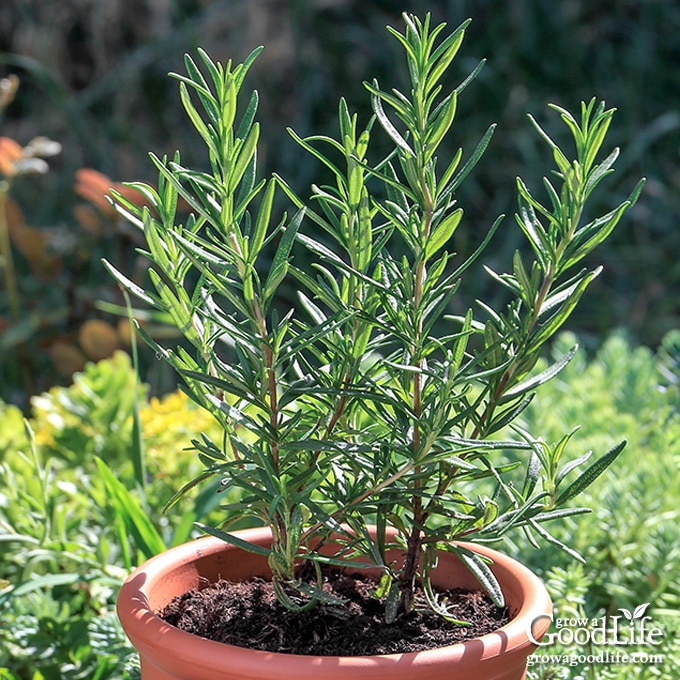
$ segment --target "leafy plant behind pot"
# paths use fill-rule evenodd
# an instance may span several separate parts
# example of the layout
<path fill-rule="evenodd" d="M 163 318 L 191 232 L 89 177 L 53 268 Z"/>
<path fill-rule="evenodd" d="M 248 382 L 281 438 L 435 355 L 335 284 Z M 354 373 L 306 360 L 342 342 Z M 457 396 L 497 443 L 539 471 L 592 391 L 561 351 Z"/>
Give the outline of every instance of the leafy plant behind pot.
<path fill-rule="evenodd" d="M 470 309 L 464 317 L 444 317 L 467 269 L 487 245 L 503 219 L 498 217 L 471 258 L 462 262 L 446 249 L 464 216 L 454 194 L 488 147 L 495 126 L 489 127 L 472 153 L 441 159 L 436 153 L 455 120 L 458 97 L 481 69 L 481 64 L 453 91 L 444 91 L 443 79 L 461 45 L 468 21 L 444 38 L 444 28 L 405 14 L 405 33 L 389 30 L 405 50 L 410 84 L 407 93 L 366 82 L 375 115 L 363 128 L 344 100 L 339 103 L 339 138 L 292 135 L 303 149 L 318 159 L 334 183 L 314 186 L 306 202 L 278 174 L 268 180 L 257 179 L 257 93 L 243 101 L 240 93 L 246 74 L 261 49 L 257 49 L 241 64 L 216 64 L 200 49 L 198 62 L 186 56 L 187 75 L 178 75 L 182 104 L 210 154 L 208 171 L 183 167 L 179 153 L 172 159 L 151 157 L 159 172 L 158 189 L 133 183 L 152 208 L 141 208 L 118 194 L 115 207 L 145 233 L 151 288 L 143 289 L 106 263 L 115 278 L 139 299 L 170 316 L 193 350 L 163 347 L 147 336 L 154 350 L 180 373 L 192 398 L 219 419 L 225 436 L 219 443 L 204 437 L 193 442 L 206 469 L 180 489 L 169 505 L 200 482 L 218 475 L 224 489 L 240 489 L 239 502 L 225 506 L 225 521 L 248 514 L 271 528 L 274 540 L 269 550 L 244 543 L 222 526 L 201 528 L 235 545 L 267 555 L 280 601 L 292 609 L 305 609 L 327 599 L 321 590 L 321 566 L 355 559 L 383 570 L 379 592 L 386 596 L 388 620 L 411 608 L 416 580 L 421 579 L 431 606 L 445 617 L 449 613 L 433 592 L 428 578 L 439 548 L 456 552 L 499 605 L 504 598 L 488 565 L 471 550 L 449 543 L 456 539 L 497 540 L 513 527 L 574 552 L 551 536 L 544 522 L 588 510 L 561 506 L 586 488 L 621 452 L 623 441 L 572 478 L 576 464 L 558 465 L 571 434 L 551 445 L 513 424 L 540 385 L 554 377 L 573 357 L 576 347 L 541 372 L 533 371 L 544 344 L 560 329 L 599 270 L 575 267 L 605 239 L 641 193 L 642 180 L 628 200 L 605 215 L 587 220 L 583 206 L 598 183 L 611 172 L 619 149 L 597 162 L 614 111 L 593 100 L 582 104 L 579 117 L 553 105 L 575 141 L 576 157 L 572 161 L 531 117 L 557 164 L 552 179 L 543 179 L 546 199 L 541 203 L 518 178 L 519 208 L 515 219 L 529 242 L 532 262 L 516 252 L 511 274 L 489 273 L 511 296 L 506 310 L 496 311 L 480 300 L 481 322 Z M 292 276 L 299 290 L 299 307 L 281 315 L 275 304 L 277 289 Z M 514 467 L 500 454 L 510 449 L 525 450 L 524 484 L 510 484 L 505 477 Z M 403 565 L 387 561 L 385 527 L 394 527 L 407 554 Z M 296 207 L 293 216 L 273 217 L 278 187 Z M 371 158 L 373 136 L 386 137 L 393 149 L 384 159 Z M 299 580 L 295 566 L 302 560 L 314 567 L 318 582 L 311 586 Z M 291 253 L 302 245 L 314 261 L 311 269 L 296 269 Z M 337 533 L 335 554 L 318 551 Z M 368 519 L 379 527 L 376 541 L 368 537 Z M 187 217 L 176 213 L 179 198 L 190 207 Z M 478 493 L 490 479 L 496 488 L 490 496 Z"/>

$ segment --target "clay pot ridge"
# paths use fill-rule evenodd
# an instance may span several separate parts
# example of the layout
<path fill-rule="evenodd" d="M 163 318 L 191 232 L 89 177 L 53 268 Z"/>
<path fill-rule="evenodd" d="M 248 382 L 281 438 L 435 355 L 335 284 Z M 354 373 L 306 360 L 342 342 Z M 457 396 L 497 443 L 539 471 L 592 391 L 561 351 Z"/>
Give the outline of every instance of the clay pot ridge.
<path fill-rule="evenodd" d="M 487 547 L 462 544 L 493 560 L 492 568 L 502 588 L 512 619 L 498 630 L 476 639 L 421 652 L 372 656 L 313 656 L 273 653 L 228 645 L 197 637 L 168 624 L 156 615 L 173 597 L 219 579 L 242 580 L 258 576 L 266 578 L 270 575 L 265 557 L 239 549 L 215 538 L 205 537 L 173 548 L 153 558 L 132 573 L 121 588 L 117 606 L 123 628 L 140 654 L 143 680 L 319 680 L 369 679 L 376 680 L 520 680 L 525 677 L 527 656 L 536 648 L 527 633 L 538 641 L 547 630 L 551 605 L 547 591 L 536 575 L 515 560 Z M 452 553 L 443 553 L 433 576 L 433 583 L 440 588 L 459 587 L 473 589 L 480 587 L 474 577 Z M 261 545 L 271 542 L 270 530 L 263 528 L 238 532 L 242 539 Z"/>

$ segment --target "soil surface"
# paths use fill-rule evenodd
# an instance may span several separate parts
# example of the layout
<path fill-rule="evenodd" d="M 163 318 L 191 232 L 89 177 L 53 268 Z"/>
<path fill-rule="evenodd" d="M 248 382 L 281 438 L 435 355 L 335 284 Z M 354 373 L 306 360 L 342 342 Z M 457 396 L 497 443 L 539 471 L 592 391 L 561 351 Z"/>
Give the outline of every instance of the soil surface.
<path fill-rule="evenodd" d="M 236 583 L 221 581 L 176 597 L 159 614 L 165 621 L 187 632 L 209 639 L 238 646 L 275 652 L 310 655 L 354 656 L 422 651 L 478 637 L 504 625 L 510 618 L 505 610 L 495 606 L 484 592 L 456 589 L 445 592 L 448 606 L 458 619 L 470 622 L 470 627 L 452 624 L 427 609 L 422 593 L 416 593 L 416 605 L 412 611 L 391 624 L 385 624 L 384 605 L 373 594 L 375 582 L 357 575 L 347 575 L 334 570 L 326 574 L 324 590 L 350 601 L 342 607 L 331 605 L 319 605 L 307 611 L 294 613 L 282 607 L 277 600 L 270 583 L 261 579 Z"/>

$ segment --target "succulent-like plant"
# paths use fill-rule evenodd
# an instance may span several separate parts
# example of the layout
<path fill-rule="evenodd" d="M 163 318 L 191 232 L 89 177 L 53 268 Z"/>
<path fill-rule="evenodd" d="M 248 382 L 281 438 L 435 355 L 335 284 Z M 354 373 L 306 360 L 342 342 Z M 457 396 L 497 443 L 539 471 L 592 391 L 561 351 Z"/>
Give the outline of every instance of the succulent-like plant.
<path fill-rule="evenodd" d="M 140 207 L 118 193 L 115 207 L 145 233 L 151 288 L 142 288 L 107 264 L 117 280 L 131 293 L 170 317 L 189 344 L 169 349 L 146 337 L 155 351 L 178 371 L 190 396 L 220 421 L 224 435 L 221 442 L 202 437 L 192 442 L 206 470 L 182 486 L 173 501 L 204 480 L 219 476 L 224 491 L 239 490 L 224 508 L 225 525 L 200 528 L 231 543 L 267 554 L 277 595 L 286 607 L 302 610 L 328 598 L 321 590 L 321 566 L 357 559 L 383 570 L 378 592 L 385 596 L 388 620 L 411 608 L 415 582 L 421 581 L 431 606 L 445 617 L 450 613 L 432 590 L 429 578 L 438 550 L 455 551 L 499 605 L 504 598 L 487 563 L 452 540 L 498 540 L 514 527 L 556 544 L 544 523 L 587 510 L 562 506 L 590 484 L 622 451 L 623 441 L 575 475 L 588 456 L 559 465 L 570 434 L 553 445 L 522 429 L 520 416 L 535 391 L 570 361 L 576 347 L 544 371 L 534 370 L 542 349 L 561 328 L 598 272 L 576 266 L 604 240 L 640 195 L 641 181 L 626 201 L 603 216 L 584 219 L 584 205 L 594 189 L 612 170 L 618 148 L 600 161 L 600 152 L 615 110 L 593 100 L 582 104 L 578 118 L 558 106 L 552 107 L 571 133 L 577 151 L 573 160 L 530 118 L 551 152 L 557 169 L 543 182 L 547 200 L 540 202 L 518 178 L 519 208 L 515 218 L 530 247 L 514 256 L 511 274 L 489 273 L 509 295 L 508 306 L 500 311 L 481 301 L 463 316 L 446 316 L 468 270 L 488 244 L 503 219 L 499 217 L 470 257 L 463 261 L 448 249 L 464 218 L 455 193 L 489 145 L 495 127 L 490 125 L 471 154 L 444 155 L 441 144 L 455 120 L 458 97 L 476 76 L 481 64 L 454 91 L 444 92 L 442 80 L 461 45 L 468 21 L 444 37 L 445 26 L 404 14 L 405 32 L 388 29 L 404 49 L 411 86 L 407 93 L 366 82 L 375 114 L 364 127 L 341 99 L 338 137 L 292 135 L 302 149 L 317 159 L 329 184 L 312 185 L 310 200 L 303 200 L 283 177 L 257 178 L 257 93 L 242 100 L 242 86 L 259 48 L 241 64 L 217 64 L 203 51 L 185 59 L 187 75 L 178 75 L 182 103 L 209 154 L 205 170 L 184 167 L 178 152 L 173 159 L 151 157 L 159 173 L 158 188 L 133 183 L 151 208 Z M 249 515 L 272 529 L 272 548 L 250 546 L 228 531 L 229 520 Z M 399 565 L 386 560 L 385 527 L 394 527 L 407 558 Z M 296 308 L 281 313 L 276 293 L 285 280 L 299 288 Z M 387 156 L 374 159 L 372 141 L 379 135 L 393 147 Z M 302 582 L 295 567 L 302 562 L 314 567 L 318 583 Z M 293 203 L 293 215 L 276 216 L 277 195 Z M 304 249 L 304 267 L 295 265 L 294 249 Z M 333 534 L 336 553 L 319 552 Z M 507 479 L 519 465 L 524 467 L 517 484 Z M 378 526 L 377 540 L 368 536 L 367 521 Z M 177 215 L 179 197 L 190 209 L 186 216 Z"/>

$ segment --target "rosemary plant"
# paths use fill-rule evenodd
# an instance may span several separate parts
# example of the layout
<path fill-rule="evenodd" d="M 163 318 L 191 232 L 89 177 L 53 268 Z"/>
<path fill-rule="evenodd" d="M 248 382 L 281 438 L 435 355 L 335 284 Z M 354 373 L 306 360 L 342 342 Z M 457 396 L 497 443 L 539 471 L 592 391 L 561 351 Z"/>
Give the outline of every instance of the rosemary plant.
<path fill-rule="evenodd" d="M 535 370 L 541 351 L 567 319 L 598 272 L 576 266 L 604 240 L 640 195 L 642 181 L 624 203 L 602 216 L 586 220 L 584 207 L 592 191 L 611 172 L 619 150 L 598 159 L 614 110 L 594 100 L 582 104 L 579 117 L 553 105 L 576 145 L 573 160 L 531 119 L 557 164 L 541 202 L 518 178 L 519 209 L 515 218 L 530 247 L 514 256 L 511 274 L 488 273 L 507 291 L 509 304 L 500 312 L 482 301 L 462 317 L 446 315 L 469 267 L 484 250 L 504 216 L 497 219 L 470 258 L 462 260 L 450 251 L 452 237 L 464 220 L 455 193 L 489 145 L 495 127 L 491 124 L 472 153 L 446 157 L 441 146 L 455 119 L 458 98 L 477 74 L 481 64 L 453 91 L 444 92 L 442 81 L 461 45 L 468 21 L 446 36 L 444 26 L 404 14 L 405 31 L 388 30 L 404 49 L 410 82 L 407 93 L 366 82 L 375 115 L 363 126 L 342 99 L 338 108 L 338 137 L 292 135 L 303 151 L 314 156 L 332 183 L 312 186 L 310 199 L 302 199 L 283 177 L 257 178 L 257 93 L 242 97 L 243 81 L 260 48 L 239 65 L 214 63 L 203 50 L 185 59 L 187 75 L 177 75 L 182 103 L 209 154 L 206 170 L 183 167 L 179 153 L 172 159 L 150 156 L 158 171 L 158 187 L 134 183 L 150 207 L 140 208 L 117 194 L 116 209 L 144 232 L 151 288 L 141 287 L 107 264 L 116 279 L 129 291 L 173 320 L 187 343 L 173 348 L 145 339 L 182 376 L 187 393 L 221 422 L 223 441 L 201 437 L 192 443 L 206 469 L 179 490 L 169 506 L 195 485 L 218 476 L 223 491 L 236 491 L 224 508 L 224 525 L 200 528 L 231 543 L 267 555 L 276 591 L 283 605 L 298 610 L 329 600 L 321 589 L 321 566 L 356 560 L 382 569 L 378 594 L 384 596 L 388 621 L 413 607 L 414 585 L 421 581 L 431 606 L 443 616 L 450 616 L 428 580 L 439 550 L 455 551 L 499 605 L 504 597 L 487 563 L 472 551 L 453 543 L 456 539 L 497 540 L 514 527 L 573 552 L 549 533 L 546 522 L 588 510 L 563 505 L 594 481 L 624 448 L 623 441 L 576 474 L 589 456 L 559 466 L 570 435 L 551 445 L 521 428 L 521 415 L 536 389 L 565 367 L 576 347 L 544 371 Z M 248 545 L 227 530 L 230 521 L 248 514 L 272 529 L 271 548 Z M 276 294 L 285 279 L 300 291 L 295 309 L 281 313 Z M 372 142 L 381 135 L 394 149 L 385 157 L 374 159 Z M 386 552 L 394 540 L 406 551 L 403 563 L 391 563 Z M 292 215 L 276 216 L 277 196 L 292 203 Z M 312 566 L 317 582 L 299 579 L 298 564 Z M 295 266 L 294 248 L 304 249 L 308 267 Z M 186 215 L 178 214 L 178 198 L 189 207 Z M 507 480 L 522 465 L 519 484 Z M 387 526 L 396 529 L 396 540 L 386 539 Z M 377 526 L 377 538 L 369 536 L 367 522 Z"/>

